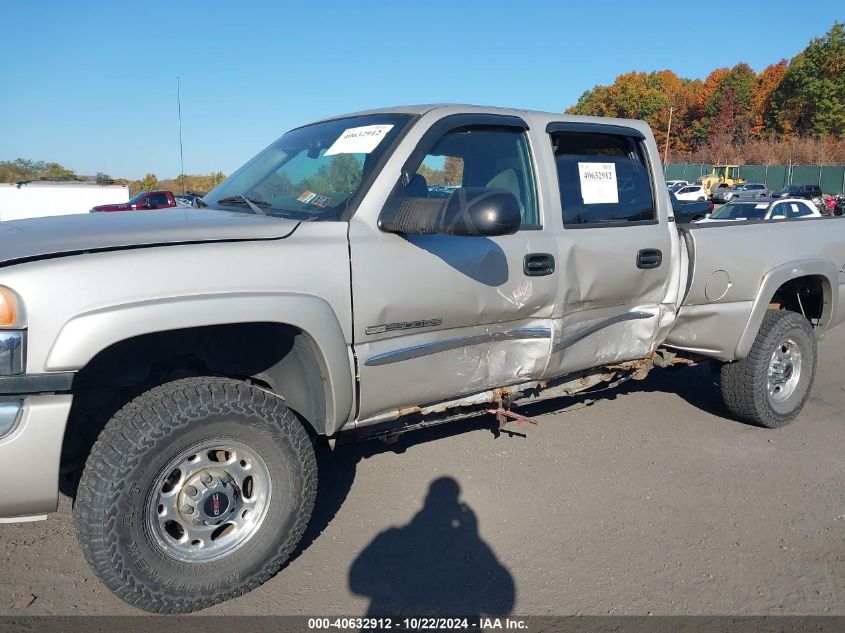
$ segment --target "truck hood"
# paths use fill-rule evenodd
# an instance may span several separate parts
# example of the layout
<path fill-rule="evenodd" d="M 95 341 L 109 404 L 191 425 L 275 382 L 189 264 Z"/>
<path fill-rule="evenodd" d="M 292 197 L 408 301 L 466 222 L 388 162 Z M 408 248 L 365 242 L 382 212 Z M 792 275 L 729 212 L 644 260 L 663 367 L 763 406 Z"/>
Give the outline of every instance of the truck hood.
<path fill-rule="evenodd" d="M 133 210 L 131 204 L 127 203 L 121 203 L 119 204 L 109 204 L 99 205 L 92 208 L 93 211 L 101 212 L 106 211 L 128 211 Z"/>
<path fill-rule="evenodd" d="M 0 265 L 67 254 L 123 248 L 213 242 L 282 239 L 293 233 L 300 222 L 295 220 L 244 213 L 192 208 L 175 208 L 155 211 L 131 211 L 123 213 L 96 213 L 28 219 L 0 223 Z"/>

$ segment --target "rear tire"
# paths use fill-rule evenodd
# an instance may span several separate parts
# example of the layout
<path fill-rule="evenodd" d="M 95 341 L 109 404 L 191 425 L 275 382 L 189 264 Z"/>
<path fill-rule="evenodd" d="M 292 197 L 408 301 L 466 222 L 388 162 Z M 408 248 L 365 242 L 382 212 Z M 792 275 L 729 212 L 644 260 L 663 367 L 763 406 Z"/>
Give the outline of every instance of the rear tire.
<path fill-rule="evenodd" d="M 130 605 L 155 613 L 188 613 L 251 591 L 272 577 L 287 560 L 304 531 L 313 509 L 317 480 L 316 462 L 309 434 L 279 397 L 237 380 L 203 377 L 178 380 L 156 387 L 134 399 L 110 419 L 89 455 L 73 509 L 81 547 L 94 572 L 110 590 Z"/>
<path fill-rule="evenodd" d="M 769 310 L 766 314 L 748 356 L 740 361 L 724 364 L 721 369 L 721 393 L 726 406 L 740 420 L 768 428 L 780 427 L 792 421 L 801 411 L 809 395 L 813 383 L 816 365 L 816 340 L 810 323 L 801 314 L 784 310 Z"/>

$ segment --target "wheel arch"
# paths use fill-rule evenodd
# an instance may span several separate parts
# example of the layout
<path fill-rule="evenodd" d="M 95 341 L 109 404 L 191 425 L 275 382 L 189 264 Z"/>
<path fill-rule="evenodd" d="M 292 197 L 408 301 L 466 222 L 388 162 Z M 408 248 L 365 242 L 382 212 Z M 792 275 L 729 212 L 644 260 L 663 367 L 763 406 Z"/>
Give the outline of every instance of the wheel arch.
<path fill-rule="evenodd" d="M 838 274 L 835 266 L 832 262 L 821 259 L 808 259 L 780 265 L 767 272 L 763 277 L 747 322 L 736 348 L 735 359 L 745 358 L 749 352 L 769 306 L 776 297 L 792 284 L 804 279 L 816 285 L 821 293 L 818 315 L 818 323 L 814 325 L 817 334 L 823 332 L 831 322 L 835 308 L 838 303 Z"/>
<path fill-rule="evenodd" d="M 204 362 L 211 372 L 232 373 L 260 368 L 243 376 L 252 378 L 286 398 L 292 408 L 306 417 L 317 433 L 332 435 L 348 420 L 354 404 L 353 377 L 350 352 L 335 312 L 325 300 L 314 296 L 283 293 L 232 293 L 159 299 L 112 306 L 78 315 L 64 325 L 47 355 L 45 371 L 78 371 L 78 376 L 94 363 L 112 354 L 131 350 L 149 360 L 154 354 L 148 351 L 165 352 L 172 356 L 185 352 L 185 343 L 193 341 L 206 349 L 193 349 L 193 356 Z M 270 363 L 278 346 L 265 346 L 273 349 L 250 348 L 275 332 L 286 335 L 290 351 L 273 367 L 259 367 Z M 323 396 L 322 407 L 306 403 L 311 386 L 302 384 L 285 394 L 285 378 L 296 378 L 298 374 L 318 383 Z M 238 352 L 227 369 L 225 350 Z"/>

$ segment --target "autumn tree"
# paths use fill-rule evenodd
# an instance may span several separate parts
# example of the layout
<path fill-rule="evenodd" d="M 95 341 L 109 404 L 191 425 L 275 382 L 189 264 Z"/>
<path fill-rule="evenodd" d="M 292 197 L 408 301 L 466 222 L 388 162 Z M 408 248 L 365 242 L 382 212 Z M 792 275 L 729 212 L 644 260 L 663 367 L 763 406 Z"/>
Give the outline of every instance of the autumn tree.
<path fill-rule="evenodd" d="M 141 180 L 139 183 L 140 189 L 146 191 L 153 190 L 157 189 L 158 185 L 158 180 L 155 174 L 147 173 Z"/>
<path fill-rule="evenodd" d="M 444 161 L 444 166 L 443 170 L 444 174 L 444 184 L 453 186 L 462 184 L 463 180 L 463 161 L 461 158 L 452 156 L 447 156 Z"/>
<path fill-rule="evenodd" d="M 774 128 L 770 121 L 772 106 L 772 100 L 774 92 L 782 80 L 788 68 L 788 63 L 785 59 L 766 68 L 757 76 L 756 84 L 752 92 L 751 105 L 751 134 L 757 138 L 763 138 Z"/>
<path fill-rule="evenodd" d="M 771 120 L 777 130 L 786 134 L 810 134 L 816 136 L 831 134 L 837 137 L 845 136 L 845 25 L 837 22 L 824 37 L 814 38 L 804 50 L 792 59 L 785 74 L 773 93 Z"/>

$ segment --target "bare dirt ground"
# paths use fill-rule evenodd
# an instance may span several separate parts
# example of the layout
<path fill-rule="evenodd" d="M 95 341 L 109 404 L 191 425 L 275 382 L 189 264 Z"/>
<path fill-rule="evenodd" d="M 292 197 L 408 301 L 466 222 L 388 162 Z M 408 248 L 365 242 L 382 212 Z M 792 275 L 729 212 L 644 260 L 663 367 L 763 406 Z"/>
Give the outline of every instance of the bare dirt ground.
<path fill-rule="evenodd" d="M 522 410 L 539 418 L 539 427 L 514 427 L 527 437 L 493 436 L 489 417 L 406 436 L 395 445 L 359 444 L 322 456 L 320 491 L 315 516 L 298 554 L 276 578 L 252 593 L 204 612 L 214 614 L 358 615 L 388 611 L 475 610 L 505 614 L 845 614 L 845 328 L 837 329 L 822 342 L 815 389 L 801 418 L 774 432 L 729 420 L 718 395 L 717 378 L 705 367 L 670 372 L 655 370 L 646 381 L 625 383 L 615 395 L 591 404 L 586 399 L 561 400 Z M 70 518 L 70 499 L 62 496 L 59 511 L 45 522 L 0 526 L 0 614 L 138 614 L 111 594 L 91 574 L 77 545 Z"/>

